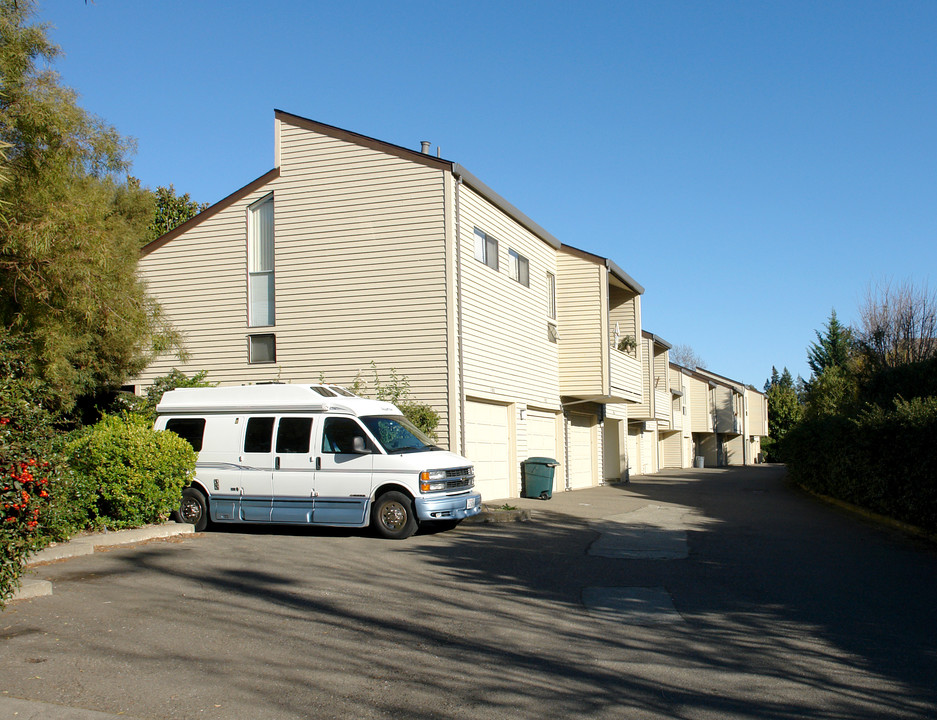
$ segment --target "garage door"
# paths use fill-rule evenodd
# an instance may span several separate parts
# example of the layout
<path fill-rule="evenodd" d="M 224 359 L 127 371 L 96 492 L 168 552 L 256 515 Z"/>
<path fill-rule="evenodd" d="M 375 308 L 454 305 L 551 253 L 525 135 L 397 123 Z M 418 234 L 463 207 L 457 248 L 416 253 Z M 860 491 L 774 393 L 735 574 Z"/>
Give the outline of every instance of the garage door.
<path fill-rule="evenodd" d="M 558 456 L 556 437 L 557 427 L 556 414 L 542 411 L 527 410 L 527 428 L 528 448 L 527 457 L 546 457 L 558 460 L 562 465 L 554 469 L 554 491 L 561 490 L 566 486 L 562 466 L 563 458 Z"/>
<path fill-rule="evenodd" d="M 476 478 L 475 487 L 482 495 L 483 500 L 487 501 L 511 497 L 511 475 L 509 427 L 507 406 L 466 400 L 465 416 L 466 424 L 466 455 L 474 463 Z"/>
<path fill-rule="evenodd" d="M 569 434 L 569 462 L 568 473 L 570 488 L 575 489 L 592 487 L 595 473 L 595 449 L 592 430 L 593 417 L 589 415 L 570 413 L 569 418 L 570 423 Z"/>

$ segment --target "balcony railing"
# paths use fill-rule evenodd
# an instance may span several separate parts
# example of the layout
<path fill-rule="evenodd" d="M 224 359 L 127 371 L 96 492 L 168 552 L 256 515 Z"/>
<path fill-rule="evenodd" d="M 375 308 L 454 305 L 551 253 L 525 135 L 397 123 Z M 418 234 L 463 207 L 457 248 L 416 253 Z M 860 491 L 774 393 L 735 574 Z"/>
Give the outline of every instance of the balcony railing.
<path fill-rule="evenodd" d="M 641 402 L 643 393 L 642 382 L 642 370 L 640 361 L 629 354 L 612 348 L 610 352 L 610 383 L 612 393 L 636 402 Z"/>

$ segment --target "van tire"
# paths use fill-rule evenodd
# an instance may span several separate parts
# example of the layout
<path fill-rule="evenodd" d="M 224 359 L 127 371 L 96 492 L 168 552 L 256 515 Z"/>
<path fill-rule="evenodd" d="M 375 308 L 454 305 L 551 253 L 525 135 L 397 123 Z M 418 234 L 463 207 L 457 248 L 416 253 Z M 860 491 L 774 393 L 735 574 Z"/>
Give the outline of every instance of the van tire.
<path fill-rule="evenodd" d="M 207 529 L 209 518 L 208 502 L 204 494 L 196 488 L 192 487 L 187 487 L 182 490 L 182 498 L 177 515 L 182 522 L 189 523 L 194 525 L 195 532 L 202 532 Z"/>
<path fill-rule="evenodd" d="M 371 523 L 380 537 L 388 539 L 405 539 L 417 532 L 418 524 L 411 499 L 405 494 L 395 491 L 389 491 L 376 498 L 371 509 Z"/>

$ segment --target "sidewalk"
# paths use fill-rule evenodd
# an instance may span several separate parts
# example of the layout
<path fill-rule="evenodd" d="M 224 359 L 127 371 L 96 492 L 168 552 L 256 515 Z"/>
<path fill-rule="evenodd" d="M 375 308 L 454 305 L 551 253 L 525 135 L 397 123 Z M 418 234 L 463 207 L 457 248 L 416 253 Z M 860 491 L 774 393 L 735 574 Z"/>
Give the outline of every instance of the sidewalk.
<path fill-rule="evenodd" d="M 81 536 L 74 538 L 68 542 L 55 544 L 31 555 L 26 564 L 27 568 L 60 560 L 92 554 L 98 549 L 139 543 L 159 539 L 194 533 L 194 525 L 170 522 L 164 524 L 126 530 L 113 531 Z M 9 601 L 13 602 L 19 600 L 52 595 L 52 583 L 23 575 L 19 589 Z"/>

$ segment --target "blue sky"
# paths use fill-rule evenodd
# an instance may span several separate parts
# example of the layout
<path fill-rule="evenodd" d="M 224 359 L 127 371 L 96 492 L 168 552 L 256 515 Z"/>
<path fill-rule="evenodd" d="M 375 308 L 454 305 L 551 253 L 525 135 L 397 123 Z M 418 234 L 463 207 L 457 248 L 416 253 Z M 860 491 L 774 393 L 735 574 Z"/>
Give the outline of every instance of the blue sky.
<path fill-rule="evenodd" d="M 761 388 L 773 365 L 807 377 L 806 350 L 834 307 L 841 321 L 854 323 L 869 284 L 906 280 L 933 287 L 937 255 L 937 2 L 793 2 L 418 2 L 208 1 L 46 0 L 38 12 L 65 54 L 54 65 L 85 108 L 138 141 L 133 173 L 148 187 L 171 184 L 200 201 L 214 202 L 269 170 L 273 163 L 273 112 L 275 108 L 415 149 L 429 139 L 445 158 L 460 163 L 563 242 L 610 258 L 645 287 L 643 327 L 674 344 L 689 344 L 715 372 Z"/>

